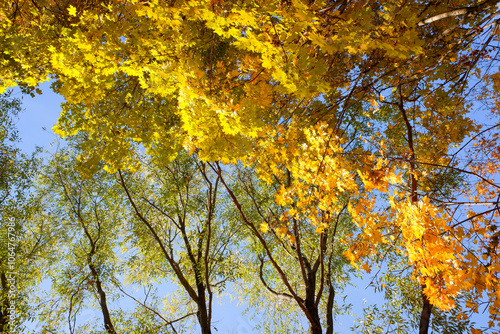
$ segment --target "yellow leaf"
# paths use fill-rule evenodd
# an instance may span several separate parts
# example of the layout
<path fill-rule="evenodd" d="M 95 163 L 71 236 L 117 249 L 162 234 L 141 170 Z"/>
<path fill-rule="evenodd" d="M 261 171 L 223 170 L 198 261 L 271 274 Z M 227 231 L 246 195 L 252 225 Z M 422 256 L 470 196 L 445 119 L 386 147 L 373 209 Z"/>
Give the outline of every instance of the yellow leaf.
<path fill-rule="evenodd" d="M 267 232 L 269 229 L 269 225 L 266 223 L 261 223 L 260 225 L 260 229 L 262 233 L 267 233 Z"/>
<path fill-rule="evenodd" d="M 288 230 L 288 228 L 286 226 L 282 225 L 280 226 L 276 229 L 276 232 L 279 237 L 283 237 L 287 234 Z"/>
<path fill-rule="evenodd" d="M 68 11 L 69 15 L 74 16 L 76 16 L 76 8 L 74 6 L 70 5 L 68 8 Z"/>

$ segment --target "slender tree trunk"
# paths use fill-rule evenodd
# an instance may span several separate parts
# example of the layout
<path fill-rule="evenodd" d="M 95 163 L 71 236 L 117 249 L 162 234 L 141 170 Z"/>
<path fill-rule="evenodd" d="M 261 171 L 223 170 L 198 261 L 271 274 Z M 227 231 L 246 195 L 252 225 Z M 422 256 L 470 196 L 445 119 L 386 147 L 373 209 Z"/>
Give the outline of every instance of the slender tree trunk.
<path fill-rule="evenodd" d="M 197 315 L 199 324 L 200 324 L 202 334 L 211 334 L 211 329 L 210 320 L 208 319 L 208 315 L 207 310 L 205 305 L 200 301 L 199 305 L 198 306 L 198 310 Z"/>
<path fill-rule="evenodd" d="M 6 276 L 4 272 L 0 272 L 1 284 L 1 289 L 2 287 L 1 293 L 3 300 L 1 301 L 0 320 L 0 333 L 6 333 L 4 334 L 10 333 L 9 322 L 9 309 L 10 305 L 8 297 L 8 287 L 7 280 Z"/>
<path fill-rule="evenodd" d="M 102 287 L 102 285 L 98 274 L 93 264 L 89 263 L 88 265 L 92 273 L 95 283 L 96 288 L 98 292 L 100 300 L 99 301 L 101 307 L 102 315 L 103 313 L 104 326 L 108 334 L 116 334 L 113 324 L 110 317 L 109 310 L 107 305 L 106 294 Z"/>
<path fill-rule="evenodd" d="M 202 277 L 200 272 L 196 271 L 196 278 L 198 297 L 198 302 L 197 300 L 198 308 L 197 317 L 200 325 L 202 334 L 211 334 L 211 320 L 208 315 L 208 310 L 206 301 L 205 292 L 206 289 L 202 281 Z"/>
<path fill-rule="evenodd" d="M 423 294 L 422 292 L 423 304 L 422 310 L 420 318 L 419 334 L 427 334 L 428 332 L 430 321 L 431 314 L 432 310 L 432 305 L 429 301 L 428 297 Z"/>
<path fill-rule="evenodd" d="M 310 326 L 309 331 L 310 334 L 322 334 L 322 328 L 319 313 L 318 307 L 315 302 L 316 292 L 316 272 L 312 272 L 308 269 L 308 281 L 306 284 L 306 292 L 305 307 L 307 311 L 307 318 Z"/>
<path fill-rule="evenodd" d="M 328 282 L 329 290 L 327 303 L 326 308 L 326 319 L 327 323 L 326 334 L 333 334 L 334 327 L 333 316 L 333 310 L 335 294 L 335 289 L 334 291 L 333 285 L 330 278 L 327 278 Z"/>

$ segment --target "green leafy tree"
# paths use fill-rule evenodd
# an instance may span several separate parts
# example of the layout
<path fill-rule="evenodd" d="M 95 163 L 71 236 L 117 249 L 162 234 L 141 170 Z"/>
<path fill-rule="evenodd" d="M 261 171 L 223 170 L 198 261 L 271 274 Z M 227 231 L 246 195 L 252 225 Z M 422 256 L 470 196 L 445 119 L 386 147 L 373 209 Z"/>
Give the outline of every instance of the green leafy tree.
<path fill-rule="evenodd" d="M 100 310 L 105 331 L 110 334 L 116 333 L 116 327 L 110 302 L 115 291 L 112 282 L 120 272 L 120 259 L 116 254 L 120 228 L 126 220 L 121 199 L 117 194 L 117 185 L 114 179 L 104 172 L 95 174 L 93 178 L 84 178 L 79 173 L 75 150 L 70 147 L 58 151 L 43 168 L 40 178 L 38 191 L 43 195 L 43 203 L 51 212 L 46 218 L 58 228 L 59 235 L 58 239 L 59 259 L 52 268 L 51 275 L 54 297 L 41 314 L 43 318 L 42 329 L 59 328 L 66 318 L 69 331 L 74 334 L 77 330 L 78 314 L 91 304 Z"/>
<path fill-rule="evenodd" d="M 35 153 L 30 156 L 23 153 L 15 145 L 20 141 L 15 125 L 15 119 L 22 110 L 21 99 L 12 97 L 12 92 L 8 92 L 0 96 L 0 214 L 1 218 L 0 269 L 0 282 L 1 286 L 0 303 L 0 330 L 5 333 L 15 333 L 23 330 L 25 321 L 33 320 L 34 310 L 31 296 L 35 291 L 35 285 L 45 276 L 41 268 L 49 263 L 51 259 L 48 249 L 54 238 L 53 231 L 38 214 L 44 210 L 39 203 L 36 195 L 31 192 L 33 181 L 39 169 L 39 161 Z"/>
<path fill-rule="evenodd" d="M 214 298 L 223 293 L 227 284 L 236 279 L 238 262 L 237 251 L 239 242 L 234 237 L 239 229 L 234 212 L 230 209 L 227 196 L 221 187 L 220 178 L 203 163 L 197 161 L 196 157 L 180 152 L 177 158 L 170 163 L 157 163 L 150 161 L 146 163 L 141 171 L 133 174 L 119 172 L 121 184 L 130 204 L 129 211 L 135 216 L 127 243 L 138 250 L 138 254 L 131 258 L 129 280 L 142 285 L 164 279 L 174 282 L 180 287 L 178 298 L 168 297 L 169 313 L 180 321 L 195 315 L 202 333 L 211 333 L 213 329 L 212 321 L 214 317 L 212 307 Z M 174 321 L 170 320 L 166 324 L 174 329 Z M 185 310 L 185 314 L 178 314 L 178 310 Z"/>
<path fill-rule="evenodd" d="M 340 241 L 346 234 L 351 232 L 352 225 L 346 209 L 347 205 L 342 206 L 336 215 L 331 217 L 325 212 L 318 212 L 319 219 L 324 223 L 321 232 L 308 221 L 308 217 L 295 215 L 297 205 L 303 205 L 299 201 L 291 203 L 285 207 L 275 204 L 276 191 L 291 181 L 289 177 L 282 180 L 278 179 L 271 185 L 265 183 L 256 178 L 255 170 L 240 168 L 233 178 L 217 164 L 210 165 L 220 177 L 240 215 L 240 223 L 248 230 L 240 238 L 248 241 L 246 252 L 250 254 L 244 283 L 247 289 L 243 298 L 247 298 L 258 314 L 267 302 L 276 307 L 275 313 L 267 311 L 268 321 L 260 326 L 260 330 L 267 333 L 289 333 L 300 323 L 299 318 L 303 317 L 308 321 L 310 333 L 322 333 L 324 327 L 327 333 L 334 333 L 334 317 L 346 310 L 335 302 L 335 297 L 345 286 L 352 268 L 343 255 L 346 246 Z M 277 315 L 276 311 L 285 313 Z"/>

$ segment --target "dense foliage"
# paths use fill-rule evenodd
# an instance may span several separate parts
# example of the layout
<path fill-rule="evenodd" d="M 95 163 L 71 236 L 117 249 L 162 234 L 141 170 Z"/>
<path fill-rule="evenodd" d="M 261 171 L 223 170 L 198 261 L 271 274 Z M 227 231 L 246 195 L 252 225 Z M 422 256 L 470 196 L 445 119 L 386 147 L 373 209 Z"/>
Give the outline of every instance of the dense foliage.
<path fill-rule="evenodd" d="M 295 332 L 287 321 L 307 320 L 310 333 L 334 333 L 334 317 L 346 310 L 335 294 L 343 289 L 354 269 L 374 274 L 372 284 L 385 293 L 392 316 L 376 307 L 366 310 L 361 331 L 407 333 L 413 329 L 451 333 L 493 331 L 500 326 L 499 192 L 498 173 L 500 166 L 499 126 L 498 1 L 342 0 L 141 1 L 21 0 L 0 3 L 0 90 L 18 85 L 25 93 L 35 94 L 39 83 L 52 79 L 52 89 L 66 98 L 56 130 L 72 149 L 56 154 L 41 172 L 37 192 L 51 212 L 40 210 L 38 219 L 55 219 L 69 242 L 62 246 L 57 270 L 51 273 L 59 298 L 67 298 L 42 314 L 49 319 L 67 318 L 72 332 L 80 305 L 93 294 L 103 315 L 105 332 L 190 332 L 185 322 L 194 317 L 202 333 L 212 333 L 212 300 L 228 284 L 243 284 L 240 295 L 253 308 L 263 307 L 265 298 L 279 304 L 285 314 L 269 314 L 271 320 L 260 328 L 264 332 Z M 126 294 L 126 283 L 147 287 L 157 281 L 178 283 L 180 294 L 168 297 L 168 307 L 138 301 L 136 312 L 110 311 L 107 297 Z M 488 309 L 490 322 L 473 326 L 470 315 Z M 19 172 L 8 163 L 2 176 Z M 61 327 L 63 320 L 49 320 L 47 326 Z M 113 255 L 119 249 L 132 251 L 122 256 Z"/>

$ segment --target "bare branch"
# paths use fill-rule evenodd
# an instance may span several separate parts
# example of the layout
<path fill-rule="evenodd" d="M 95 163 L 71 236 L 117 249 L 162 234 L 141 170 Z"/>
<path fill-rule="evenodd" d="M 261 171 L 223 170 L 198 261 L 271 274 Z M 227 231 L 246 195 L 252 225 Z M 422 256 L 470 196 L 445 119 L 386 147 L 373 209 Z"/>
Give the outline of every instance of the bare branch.
<path fill-rule="evenodd" d="M 119 286 L 115 284 L 120 291 L 127 296 L 143 307 L 152 312 L 160 318 L 168 325 L 170 325 L 174 323 L 182 320 L 192 315 L 196 315 L 196 312 L 192 312 L 180 318 L 170 321 L 164 318 L 162 315 L 152 308 L 148 306 L 131 295 L 127 293 Z"/>

